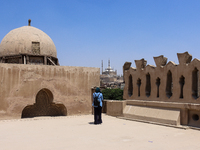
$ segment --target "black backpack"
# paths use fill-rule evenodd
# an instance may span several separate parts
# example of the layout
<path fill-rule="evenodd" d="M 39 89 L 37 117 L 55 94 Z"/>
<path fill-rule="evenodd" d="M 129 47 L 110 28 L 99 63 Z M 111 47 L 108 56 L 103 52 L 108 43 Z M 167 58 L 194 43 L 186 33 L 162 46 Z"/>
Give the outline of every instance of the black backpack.
<path fill-rule="evenodd" d="M 99 103 L 98 98 L 100 94 L 99 95 L 94 97 L 94 106 L 100 106 L 100 101 Z"/>

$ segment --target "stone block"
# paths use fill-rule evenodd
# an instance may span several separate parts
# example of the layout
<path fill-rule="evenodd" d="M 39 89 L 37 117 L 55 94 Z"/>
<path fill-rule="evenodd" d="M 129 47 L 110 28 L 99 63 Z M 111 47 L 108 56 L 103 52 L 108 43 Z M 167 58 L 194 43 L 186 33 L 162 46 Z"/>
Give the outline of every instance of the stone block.
<path fill-rule="evenodd" d="M 123 114 L 123 110 L 125 106 L 126 102 L 125 101 L 111 100 L 107 100 L 106 103 L 107 108 L 106 106 L 107 111 L 106 109 L 106 114 L 112 116 L 121 116 Z"/>

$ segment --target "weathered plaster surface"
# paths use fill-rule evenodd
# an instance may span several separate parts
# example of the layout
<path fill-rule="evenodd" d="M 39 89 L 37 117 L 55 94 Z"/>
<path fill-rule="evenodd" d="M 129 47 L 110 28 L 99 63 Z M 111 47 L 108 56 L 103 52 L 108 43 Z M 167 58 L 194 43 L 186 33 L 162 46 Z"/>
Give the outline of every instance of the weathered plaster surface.
<path fill-rule="evenodd" d="M 165 65 L 163 66 L 160 62 L 160 66 L 155 67 L 148 65 L 143 68 L 139 67 L 141 68 L 134 69 L 130 67 L 129 69 L 124 71 L 125 86 L 124 91 L 124 99 L 129 99 L 146 100 L 175 102 L 179 102 L 194 103 L 200 104 L 200 96 L 196 99 L 192 97 L 192 72 L 196 67 L 199 71 L 200 69 L 200 62 L 198 59 L 194 59 L 193 61 L 189 63 L 187 58 L 184 62 L 185 55 L 181 57 L 179 53 L 179 57 L 180 64 L 174 64 L 176 63 L 170 61 Z M 167 75 L 168 71 L 171 71 L 172 75 L 173 85 L 172 95 L 169 99 L 166 95 L 166 93 Z M 149 97 L 147 97 L 145 92 L 146 80 L 146 74 L 150 73 L 151 87 L 151 93 Z M 183 89 L 183 98 L 180 98 L 180 85 L 179 81 L 181 76 L 185 76 L 185 83 Z M 130 74 L 132 76 L 133 86 L 133 95 L 131 96 L 128 95 L 128 88 L 129 78 Z M 138 95 L 138 90 L 137 83 L 136 83 L 139 78 L 141 79 L 141 85 L 140 89 L 141 93 L 139 97 Z M 157 90 L 156 79 L 160 77 L 159 96 L 158 98 L 157 96 Z M 145 60 L 141 60 L 141 63 L 144 61 Z M 200 81 L 198 81 L 199 83 L 199 87 L 200 85 Z M 155 64 L 159 64 L 158 62 Z M 142 66 L 141 64 L 139 65 Z M 199 76 L 200 78 L 200 73 Z M 199 92 L 200 94 L 200 89 Z"/>
<path fill-rule="evenodd" d="M 200 72 L 199 74 L 200 66 L 200 60 L 196 59 L 196 58 L 192 60 L 192 56 L 187 52 L 183 53 L 177 53 L 179 64 L 176 64 L 170 60 L 167 64 L 167 58 L 162 55 L 154 58 L 156 67 L 149 65 L 146 66 L 147 62 L 143 59 L 135 61 L 136 65 L 136 68 L 131 68 L 130 63 L 125 62 L 124 67 L 124 77 L 125 83 L 123 99 L 127 100 L 133 100 L 142 101 L 139 103 L 134 101 L 133 104 L 127 103 L 127 105 L 134 105 L 139 106 L 146 107 L 146 102 L 153 107 L 164 109 L 176 109 L 180 110 L 180 120 L 181 124 L 195 126 L 200 127 Z M 171 77 L 167 75 L 171 73 L 172 78 L 171 91 L 171 96 L 167 95 L 168 91 L 169 80 L 167 79 Z M 142 80 L 140 86 L 138 86 L 138 80 Z M 196 91 L 196 98 L 194 95 L 194 91 Z M 196 71 L 195 78 L 194 75 L 195 70 Z M 158 87 L 158 79 L 160 83 Z M 193 88 L 196 86 L 198 88 Z"/>
<path fill-rule="evenodd" d="M 17 28 L 13 30 L 12 30 L 5 36 L 1 42 L 0 51 L 0 56 L 11 55 L 17 55 L 21 53 L 28 54 L 32 54 L 32 42 L 40 42 L 40 55 L 45 55 L 52 56 L 57 58 L 57 53 L 56 48 L 51 38 L 45 33 L 39 29 L 36 28 L 31 26 L 22 26 L 24 27 Z"/>
<path fill-rule="evenodd" d="M 35 65 L 4 64 L 1 62 L 0 67 L 0 117 L 11 116 L 16 117 L 20 117 L 23 109 L 28 105 L 35 103 L 35 99 L 37 92 L 43 88 L 49 89 L 53 94 L 54 102 L 64 104 L 67 109 L 67 115 L 82 114 L 88 114 L 92 112 L 91 105 L 91 87 L 99 86 L 100 81 L 100 72 L 99 68 L 79 67 L 57 66 Z"/>

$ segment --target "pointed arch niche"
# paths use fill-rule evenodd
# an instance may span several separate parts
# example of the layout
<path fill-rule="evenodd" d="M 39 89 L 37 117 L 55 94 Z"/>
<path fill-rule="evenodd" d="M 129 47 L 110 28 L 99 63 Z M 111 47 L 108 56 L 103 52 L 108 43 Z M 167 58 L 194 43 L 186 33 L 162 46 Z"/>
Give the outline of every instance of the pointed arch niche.
<path fill-rule="evenodd" d="M 169 99 L 172 95 L 173 93 L 173 87 L 172 74 L 170 70 L 169 70 L 167 74 L 167 78 L 166 91 L 166 95 Z"/>
<path fill-rule="evenodd" d="M 140 97 L 140 92 L 141 80 L 139 77 L 137 81 L 138 91 L 138 97 Z"/>
<path fill-rule="evenodd" d="M 133 93 L 133 86 L 132 79 L 132 75 L 130 75 L 129 78 L 128 89 L 128 93 L 129 97 L 131 97 Z"/>
<path fill-rule="evenodd" d="M 151 93 L 151 87 L 150 74 L 148 72 L 146 75 L 146 85 L 145 92 L 147 97 L 149 97 Z"/>
<path fill-rule="evenodd" d="M 182 75 L 179 80 L 180 88 L 180 97 L 178 98 L 183 98 L 183 89 L 185 82 L 185 77 Z"/>
<path fill-rule="evenodd" d="M 198 74 L 199 76 L 199 71 L 195 66 L 195 68 L 192 72 L 192 94 L 193 98 L 197 99 L 199 97 L 199 93 L 198 86 L 199 79 Z"/>
<path fill-rule="evenodd" d="M 156 80 L 157 92 L 157 99 L 159 96 L 159 88 L 160 84 L 160 80 L 159 76 Z"/>

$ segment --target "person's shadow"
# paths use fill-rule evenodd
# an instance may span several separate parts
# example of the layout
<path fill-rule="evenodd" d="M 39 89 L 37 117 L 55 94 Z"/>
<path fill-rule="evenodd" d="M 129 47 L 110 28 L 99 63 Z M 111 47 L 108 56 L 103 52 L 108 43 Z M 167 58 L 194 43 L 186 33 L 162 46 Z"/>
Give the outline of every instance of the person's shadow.
<path fill-rule="evenodd" d="M 94 122 L 90 122 L 87 124 L 94 125 Z"/>

